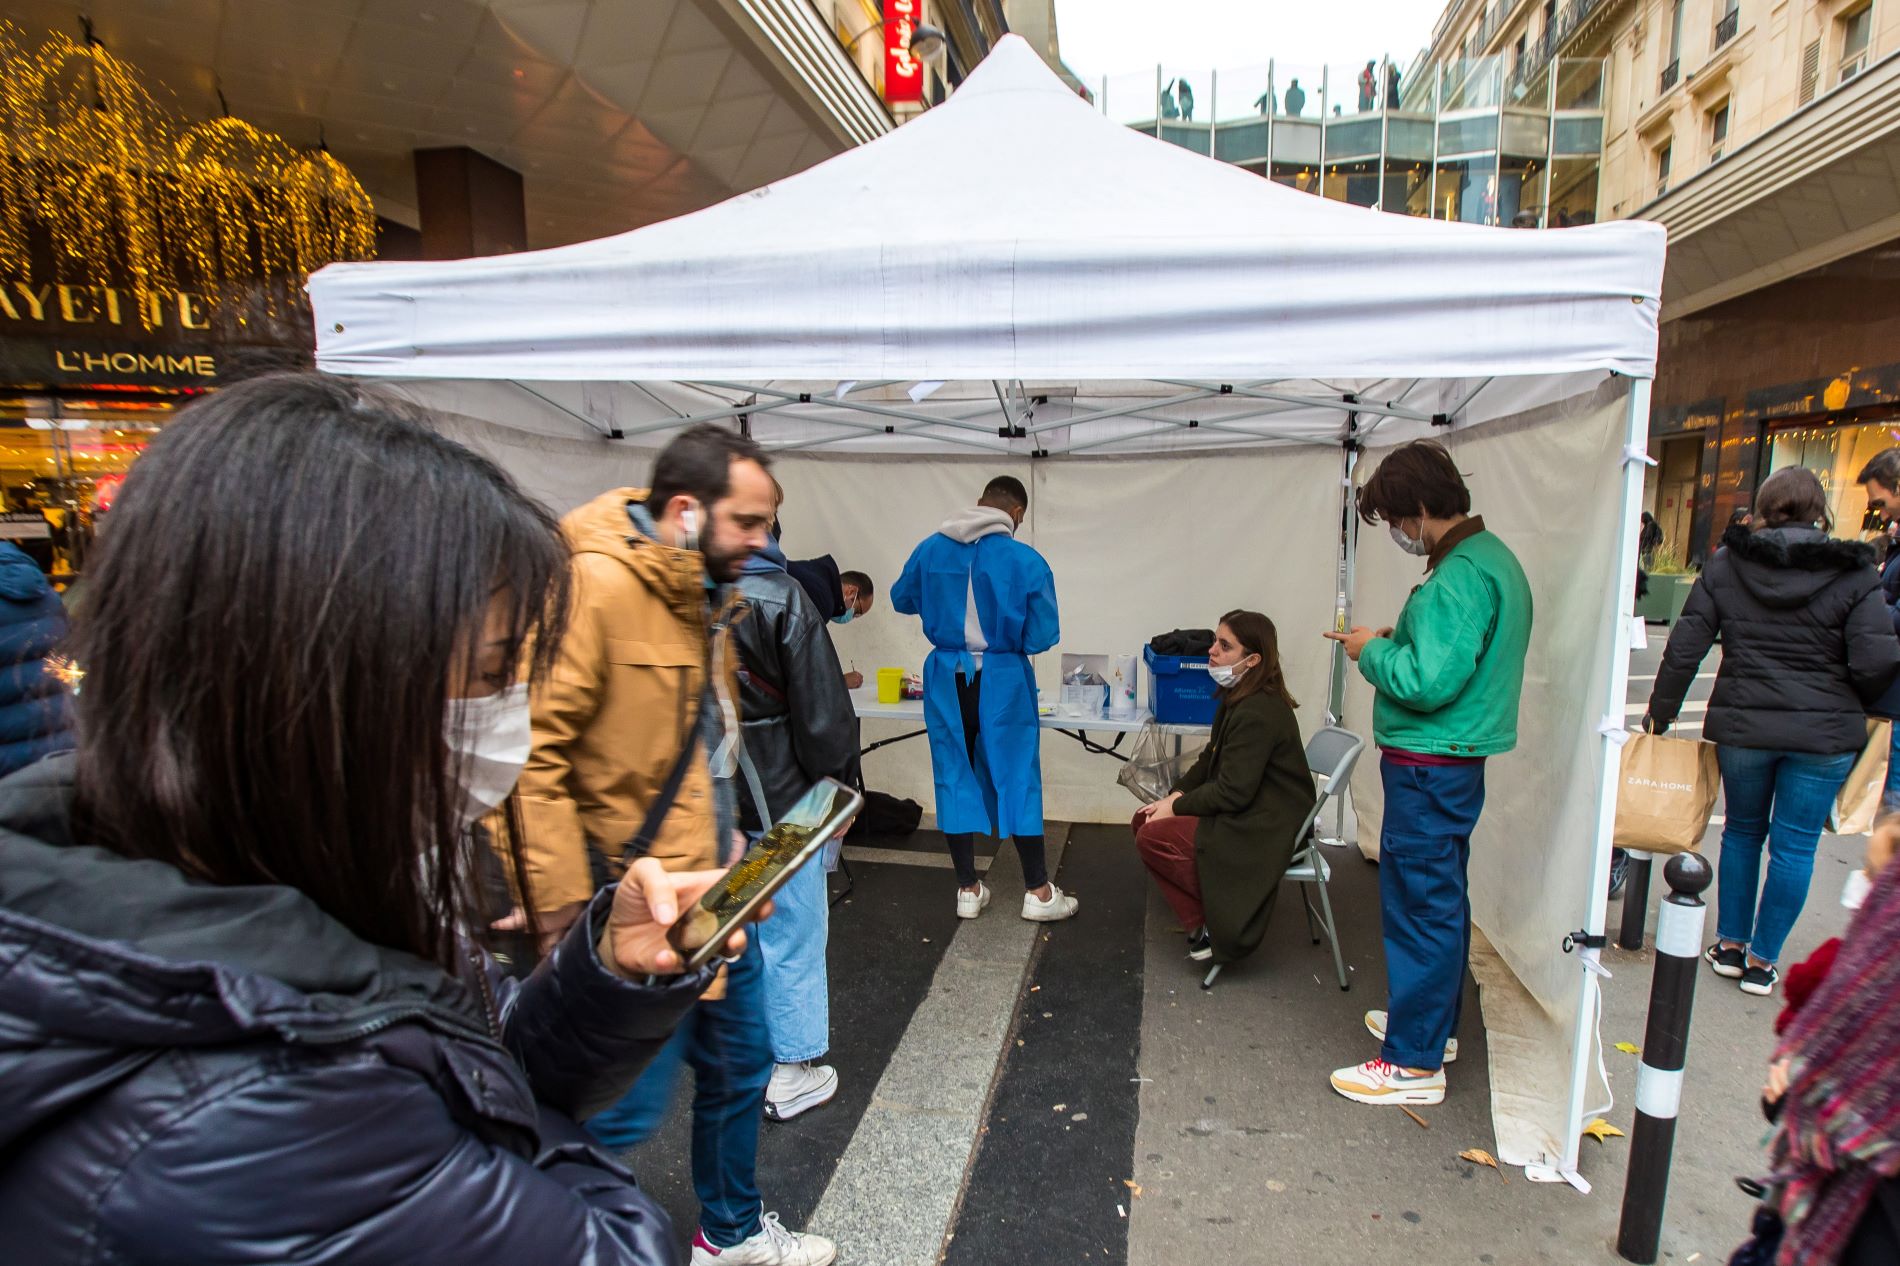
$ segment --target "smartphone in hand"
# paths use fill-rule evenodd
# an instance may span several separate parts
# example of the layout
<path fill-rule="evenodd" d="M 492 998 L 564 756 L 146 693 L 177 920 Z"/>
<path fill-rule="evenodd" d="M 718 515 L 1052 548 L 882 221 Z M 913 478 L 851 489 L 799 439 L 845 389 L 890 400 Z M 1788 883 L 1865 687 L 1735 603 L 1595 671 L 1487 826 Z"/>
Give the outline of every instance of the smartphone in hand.
<path fill-rule="evenodd" d="M 796 806 L 760 836 L 734 866 L 676 921 L 669 933 L 669 940 L 685 961 L 686 970 L 697 970 L 722 954 L 731 935 L 751 918 L 752 914 L 854 819 L 864 803 L 860 793 L 829 777 L 816 784 Z"/>

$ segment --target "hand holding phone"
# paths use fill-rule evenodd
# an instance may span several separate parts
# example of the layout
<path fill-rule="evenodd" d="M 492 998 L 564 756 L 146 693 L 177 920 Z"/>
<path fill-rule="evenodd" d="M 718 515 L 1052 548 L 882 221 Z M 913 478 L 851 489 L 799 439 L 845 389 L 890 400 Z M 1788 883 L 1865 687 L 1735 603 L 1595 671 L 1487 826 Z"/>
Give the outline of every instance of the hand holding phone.
<path fill-rule="evenodd" d="M 618 974 L 633 977 L 681 972 L 686 962 L 683 953 L 670 939 L 682 907 L 699 910 L 698 903 L 707 891 L 726 877 L 722 870 L 668 873 L 655 858 L 643 858 L 633 863 L 620 882 L 600 946 L 601 961 Z M 735 927 L 727 936 L 726 949 L 730 955 L 743 951 L 745 932 Z M 769 913 L 769 905 L 752 912 L 760 918 Z"/>

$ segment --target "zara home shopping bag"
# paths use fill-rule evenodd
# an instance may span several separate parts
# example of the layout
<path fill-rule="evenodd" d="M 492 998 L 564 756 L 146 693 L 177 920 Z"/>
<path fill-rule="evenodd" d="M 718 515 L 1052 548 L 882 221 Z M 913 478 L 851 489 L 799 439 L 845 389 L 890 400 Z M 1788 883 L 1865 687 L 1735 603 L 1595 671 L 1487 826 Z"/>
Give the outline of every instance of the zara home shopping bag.
<path fill-rule="evenodd" d="M 1622 748 L 1614 840 L 1616 846 L 1653 853 L 1673 853 L 1696 850 L 1706 830 L 1719 789 L 1720 776 L 1715 744 L 1639 733 L 1632 735 Z"/>
<path fill-rule="evenodd" d="M 1830 813 L 1829 828 L 1835 834 L 1860 834 L 1870 831 L 1878 814 L 1887 776 L 1890 751 L 1891 721 L 1868 719 L 1869 741 L 1853 765 Z"/>

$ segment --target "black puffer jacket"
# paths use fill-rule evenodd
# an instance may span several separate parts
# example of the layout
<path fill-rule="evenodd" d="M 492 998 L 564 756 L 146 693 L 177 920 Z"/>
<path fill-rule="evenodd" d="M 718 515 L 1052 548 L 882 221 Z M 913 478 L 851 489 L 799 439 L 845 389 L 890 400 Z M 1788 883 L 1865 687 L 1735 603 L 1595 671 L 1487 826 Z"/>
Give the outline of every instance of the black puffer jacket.
<path fill-rule="evenodd" d="M 1867 741 L 1864 714 L 1900 670 L 1900 650 L 1868 545 L 1831 539 L 1817 529 L 1792 527 L 1757 531 L 1735 526 L 1703 572 L 1669 638 L 1649 704 L 1649 715 L 1663 728 L 1675 720 L 1696 670 L 1719 634 L 1724 649 L 1703 733 L 1717 743 L 1751 748 L 1829 754 L 1860 750 Z"/>
<path fill-rule="evenodd" d="M 746 752 L 756 768 L 768 803 L 764 825 L 786 812 L 821 778 L 832 777 L 856 787 L 861 784 L 857 718 L 824 618 L 820 616 L 774 545 L 750 558 L 737 584 L 749 608 L 732 633 L 740 660 L 740 703 Z M 763 829 L 748 782 L 739 779 L 741 822 L 749 831 Z"/>
<path fill-rule="evenodd" d="M 72 758 L 56 756 L 0 783 L 0 1228 L 1 1257 L 14 1266 L 78 1263 L 326 1263 L 473 1266 L 552 1262 L 618 1266 L 673 1261 L 667 1218 L 573 1122 L 622 1094 L 711 978 L 704 972 L 652 989 L 608 976 L 594 955 L 608 892 L 526 983 L 503 982 L 491 970 L 475 991 L 425 961 L 363 942 L 291 888 L 205 886 L 162 862 L 138 861 L 74 843 L 66 828 Z M 476 995 L 493 992 L 499 1017 Z"/>

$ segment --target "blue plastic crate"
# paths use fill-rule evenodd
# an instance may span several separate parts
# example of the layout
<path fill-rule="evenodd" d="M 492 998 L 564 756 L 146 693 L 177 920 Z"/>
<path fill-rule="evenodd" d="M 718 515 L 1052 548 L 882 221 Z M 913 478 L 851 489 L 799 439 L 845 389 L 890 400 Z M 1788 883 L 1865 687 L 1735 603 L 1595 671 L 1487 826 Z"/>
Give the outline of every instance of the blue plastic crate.
<path fill-rule="evenodd" d="M 1170 724 L 1211 724 L 1216 710 L 1216 687 L 1207 671 L 1207 657 L 1184 657 L 1159 655 L 1151 647 L 1144 647 L 1143 656 L 1148 669 L 1148 709 L 1157 721 Z"/>

